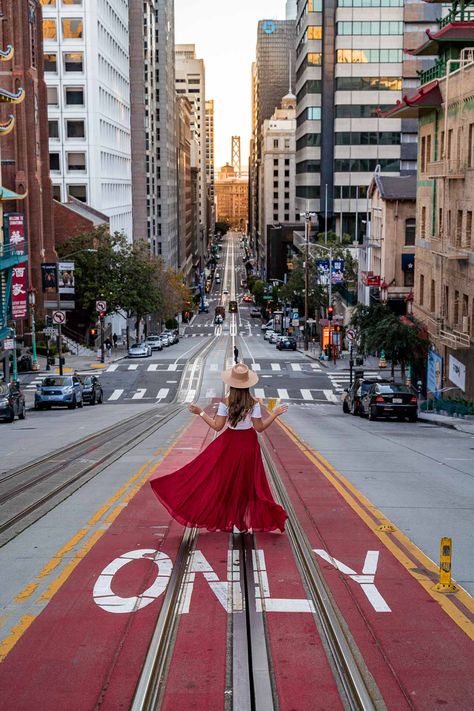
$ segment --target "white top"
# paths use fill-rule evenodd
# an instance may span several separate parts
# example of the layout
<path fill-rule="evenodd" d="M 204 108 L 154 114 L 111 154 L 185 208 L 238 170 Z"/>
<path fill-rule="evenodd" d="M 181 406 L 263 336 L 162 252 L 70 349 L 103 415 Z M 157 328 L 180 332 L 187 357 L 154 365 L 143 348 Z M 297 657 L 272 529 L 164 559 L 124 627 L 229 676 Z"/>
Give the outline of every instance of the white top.
<path fill-rule="evenodd" d="M 230 429 L 237 430 L 246 430 L 252 428 L 252 418 L 261 418 L 261 408 L 259 403 L 256 403 L 250 412 L 246 416 L 243 420 L 239 421 L 235 427 L 229 426 Z M 228 417 L 228 408 L 225 403 L 221 402 L 218 406 L 217 415 Z"/>

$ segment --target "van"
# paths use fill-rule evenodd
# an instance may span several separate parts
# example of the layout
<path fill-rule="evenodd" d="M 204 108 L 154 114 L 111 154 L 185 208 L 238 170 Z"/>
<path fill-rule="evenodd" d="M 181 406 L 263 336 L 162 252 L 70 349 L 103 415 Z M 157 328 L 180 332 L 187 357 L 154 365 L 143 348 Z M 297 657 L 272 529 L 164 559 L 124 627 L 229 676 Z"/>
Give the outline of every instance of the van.
<path fill-rule="evenodd" d="M 273 330 L 274 324 L 274 319 L 272 319 L 267 322 L 267 323 L 262 325 L 261 328 L 261 330 L 266 331 L 267 329 L 272 330 Z"/>

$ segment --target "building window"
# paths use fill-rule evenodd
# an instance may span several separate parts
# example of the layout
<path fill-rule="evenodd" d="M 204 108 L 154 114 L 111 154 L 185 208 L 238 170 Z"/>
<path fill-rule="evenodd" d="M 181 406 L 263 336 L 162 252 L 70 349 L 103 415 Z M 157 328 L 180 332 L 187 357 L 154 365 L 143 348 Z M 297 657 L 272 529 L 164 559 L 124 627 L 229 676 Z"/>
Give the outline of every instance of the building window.
<path fill-rule="evenodd" d="M 279 202 L 274 202 L 273 205 L 273 209 L 275 212 L 278 211 L 279 206 L 278 203 Z"/>
<path fill-rule="evenodd" d="M 56 120 L 48 120 L 48 134 L 50 139 L 59 139 L 59 122 Z"/>
<path fill-rule="evenodd" d="M 424 275 L 420 273 L 419 286 L 419 302 L 420 306 L 423 306 L 424 302 Z"/>
<path fill-rule="evenodd" d="M 277 188 L 278 188 L 278 181 L 274 181 L 273 184 L 274 189 Z"/>
<path fill-rule="evenodd" d="M 273 198 L 274 200 L 278 200 L 278 192 L 274 192 L 273 194 Z"/>
<path fill-rule="evenodd" d="M 470 123 L 468 131 L 468 167 L 474 167 L 474 123 Z"/>
<path fill-rule="evenodd" d="M 87 185 L 68 185 L 68 195 L 69 195 L 83 202 L 87 202 Z"/>
<path fill-rule="evenodd" d="M 379 110 L 385 112 L 394 107 L 393 104 L 381 105 L 374 104 L 374 105 L 359 104 L 340 104 L 335 106 L 335 118 L 379 118 Z"/>
<path fill-rule="evenodd" d="M 457 214 L 456 228 L 455 239 L 455 246 L 457 247 L 461 247 L 462 243 L 462 229 L 463 215 L 463 211 L 458 209 Z"/>
<path fill-rule="evenodd" d="M 306 30 L 306 36 L 308 40 L 318 40 L 322 39 L 322 26 L 308 26 Z"/>
<path fill-rule="evenodd" d="M 63 5 L 81 5 L 83 4 L 83 0 L 62 0 Z"/>
<path fill-rule="evenodd" d="M 403 51 L 399 49 L 338 49 L 336 55 L 338 63 L 359 63 L 363 64 L 370 63 L 402 63 L 403 59 Z"/>
<path fill-rule="evenodd" d="M 450 305 L 449 300 L 449 286 L 445 284 L 444 288 L 443 303 L 443 314 L 442 314 L 445 318 L 449 320 L 449 315 L 450 311 L 449 309 Z"/>
<path fill-rule="evenodd" d="M 274 213 L 273 216 L 273 221 L 276 222 L 278 221 L 278 213 Z"/>
<path fill-rule="evenodd" d="M 464 246 L 469 249 L 471 247 L 472 233 L 472 223 L 473 211 L 467 211 L 466 216 L 466 230 L 465 235 Z"/>
<path fill-rule="evenodd" d="M 377 131 L 367 131 L 363 132 L 335 132 L 335 145 L 400 145 L 401 141 L 401 136 L 400 132 L 391 132 L 385 131 L 381 132 Z M 306 136 L 311 136 L 311 134 L 306 134 Z M 316 135 L 319 137 L 319 134 L 313 134 Z"/>
<path fill-rule="evenodd" d="M 56 53 L 44 53 L 44 71 L 50 73 L 57 73 L 57 57 Z"/>
<path fill-rule="evenodd" d="M 40 1 L 42 5 L 51 6 L 56 6 L 56 0 L 40 0 Z"/>
<path fill-rule="evenodd" d="M 290 150 L 290 139 L 284 139 L 284 148 L 288 150 L 289 148 Z"/>
<path fill-rule="evenodd" d="M 84 87 L 71 87 L 65 89 L 66 99 L 66 105 L 71 106 L 84 106 Z"/>
<path fill-rule="evenodd" d="M 47 102 L 48 106 L 54 107 L 58 107 L 58 88 L 55 86 L 48 86 L 47 89 Z"/>
<path fill-rule="evenodd" d="M 436 302 L 436 297 L 435 299 L 436 290 L 435 292 L 436 287 L 435 280 L 431 280 L 430 301 L 430 310 L 433 314 L 435 312 Z"/>
<path fill-rule="evenodd" d="M 291 187 L 290 186 L 290 183 L 287 179 L 284 183 L 284 187 L 287 188 Z"/>
<path fill-rule="evenodd" d="M 450 160 L 452 156 L 453 142 L 453 129 L 449 129 L 448 131 L 447 144 L 447 153 L 446 157 L 449 161 Z"/>
<path fill-rule="evenodd" d="M 83 20 L 80 18 L 69 18 L 62 20 L 62 29 L 63 39 L 83 39 Z"/>
<path fill-rule="evenodd" d="M 49 155 L 50 171 L 56 172 L 60 172 L 60 154 L 58 153 L 50 153 Z"/>
<path fill-rule="evenodd" d="M 459 321 L 459 310 L 460 296 L 459 291 L 455 290 L 454 295 L 454 325 L 457 325 Z"/>
<path fill-rule="evenodd" d="M 285 159 L 284 164 L 286 165 L 284 166 L 288 166 L 290 165 L 290 161 L 289 159 Z"/>
<path fill-rule="evenodd" d="M 427 229 L 426 220 L 427 210 L 426 206 L 422 206 L 421 209 L 421 238 L 425 238 L 427 233 Z"/>
<path fill-rule="evenodd" d="M 66 120 L 66 132 L 67 138 L 81 138 L 79 139 L 85 138 L 85 122 L 82 120 Z"/>
<path fill-rule="evenodd" d="M 337 30 L 337 34 L 342 35 L 370 35 L 374 36 L 389 35 L 403 35 L 403 22 L 399 21 L 344 21 L 336 23 Z"/>
<path fill-rule="evenodd" d="M 53 19 L 43 19 L 43 34 L 44 40 L 57 40 L 57 30 L 56 21 Z"/>
<path fill-rule="evenodd" d="M 276 177 L 278 177 L 278 170 L 274 170 L 273 172 L 273 176 Z"/>
<path fill-rule="evenodd" d="M 411 269 L 410 271 L 405 271 L 404 274 L 404 286 L 407 287 L 413 287 L 414 285 L 414 273 Z"/>
<path fill-rule="evenodd" d="M 79 171 L 84 172 L 86 169 L 86 157 L 85 153 L 76 152 L 72 152 L 67 154 L 67 166 L 69 171 Z"/>
<path fill-rule="evenodd" d="M 410 218 L 405 221 L 405 246 L 415 246 L 416 222 L 416 218 Z"/>
<path fill-rule="evenodd" d="M 289 213 L 285 213 L 284 217 L 284 221 L 288 223 L 290 218 Z"/>
<path fill-rule="evenodd" d="M 72 52 L 70 53 L 64 53 L 64 66 L 65 72 L 73 73 L 74 72 L 79 73 L 83 72 L 83 52 Z"/>
<path fill-rule="evenodd" d="M 401 91 L 402 85 L 402 79 L 395 77 L 352 77 L 340 77 L 336 78 L 336 90 L 357 91 L 365 91 L 369 90 L 382 91 L 386 90 Z"/>
<path fill-rule="evenodd" d="M 279 141 L 278 139 L 274 139 L 273 142 L 273 147 L 274 149 L 278 149 L 279 145 Z"/>
<path fill-rule="evenodd" d="M 52 187 L 53 199 L 59 202 L 61 202 L 61 186 L 59 185 L 54 185 L 54 183 Z"/>
<path fill-rule="evenodd" d="M 359 159 L 336 159 L 334 162 L 334 170 L 337 172 L 373 172 L 378 164 L 380 166 L 381 170 L 387 172 L 400 172 L 400 160 L 391 158 L 387 159 Z"/>
<path fill-rule="evenodd" d="M 425 173 L 426 169 L 426 138 L 424 135 L 421 140 L 421 162 L 420 171 L 421 173 Z"/>
<path fill-rule="evenodd" d="M 278 158 L 274 158 L 276 159 L 273 159 L 273 164 L 276 168 L 278 165 Z"/>

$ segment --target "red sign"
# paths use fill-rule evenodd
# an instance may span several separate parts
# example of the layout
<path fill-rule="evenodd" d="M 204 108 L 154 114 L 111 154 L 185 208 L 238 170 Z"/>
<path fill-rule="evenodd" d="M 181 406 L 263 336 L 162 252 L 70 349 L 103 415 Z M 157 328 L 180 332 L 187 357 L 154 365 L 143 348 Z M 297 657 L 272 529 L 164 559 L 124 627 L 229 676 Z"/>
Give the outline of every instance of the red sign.
<path fill-rule="evenodd" d="M 381 282 L 381 278 L 379 275 L 375 275 L 371 272 L 362 272 L 362 280 L 364 285 L 372 287 L 380 287 Z"/>
<path fill-rule="evenodd" d="M 12 295 L 11 299 L 13 320 L 27 318 L 27 263 L 23 262 L 13 267 L 12 272 Z M 26 247 L 24 217 L 22 214 L 13 213 L 6 216 L 9 239 L 12 254 L 24 255 L 26 251 Z"/>

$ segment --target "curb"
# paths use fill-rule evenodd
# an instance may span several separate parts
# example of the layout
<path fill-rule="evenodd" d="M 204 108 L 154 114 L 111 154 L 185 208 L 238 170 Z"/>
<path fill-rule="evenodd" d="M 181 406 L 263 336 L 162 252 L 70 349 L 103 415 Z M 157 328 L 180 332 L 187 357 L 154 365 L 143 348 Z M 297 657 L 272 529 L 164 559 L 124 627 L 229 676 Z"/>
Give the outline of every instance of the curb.
<path fill-rule="evenodd" d="M 434 425 L 438 427 L 441 427 L 461 432 L 467 434 L 474 434 L 473 432 L 465 429 L 464 430 L 462 426 L 455 422 L 449 422 L 431 419 L 427 418 L 422 415 L 418 415 L 418 420 L 427 423 Z"/>

